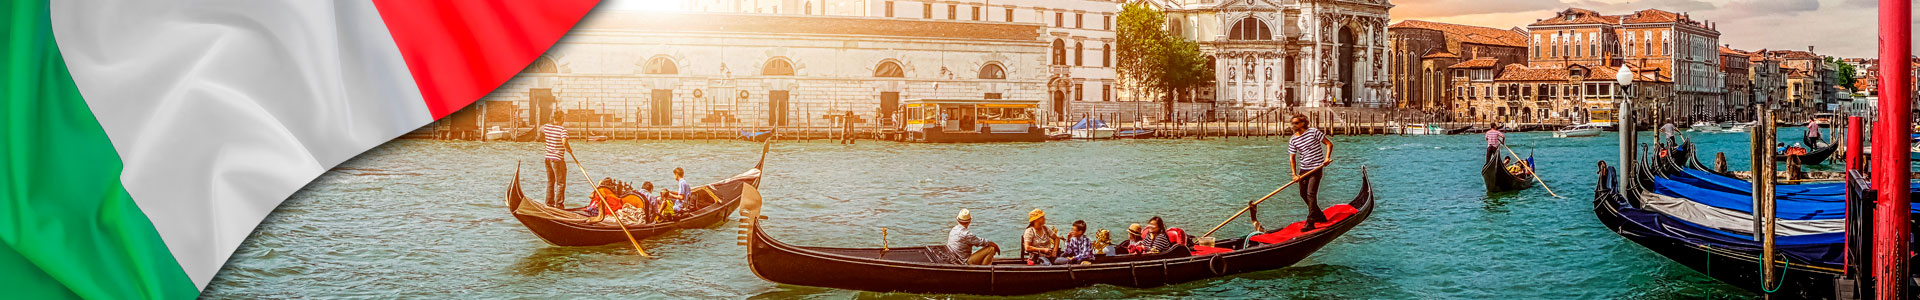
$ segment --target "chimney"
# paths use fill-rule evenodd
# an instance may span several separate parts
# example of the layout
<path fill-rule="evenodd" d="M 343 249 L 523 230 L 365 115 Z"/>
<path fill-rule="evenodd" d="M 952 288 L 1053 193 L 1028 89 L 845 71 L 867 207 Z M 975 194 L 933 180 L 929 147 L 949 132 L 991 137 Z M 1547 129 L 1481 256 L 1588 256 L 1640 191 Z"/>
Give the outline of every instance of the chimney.
<path fill-rule="evenodd" d="M 1808 51 L 1809 53 L 1813 53 L 1814 51 L 1814 46 L 1810 45 L 1808 47 Z"/>

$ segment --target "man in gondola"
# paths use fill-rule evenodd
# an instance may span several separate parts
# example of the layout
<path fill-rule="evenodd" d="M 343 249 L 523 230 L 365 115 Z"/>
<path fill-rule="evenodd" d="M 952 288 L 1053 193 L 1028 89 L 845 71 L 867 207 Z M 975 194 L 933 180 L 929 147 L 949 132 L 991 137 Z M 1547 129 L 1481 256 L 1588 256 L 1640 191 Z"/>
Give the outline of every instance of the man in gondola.
<path fill-rule="evenodd" d="M 941 256 L 946 263 L 955 264 L 985 265 L 990 264 L 992 260 L 999 252 L 999 248 L 997 244 L 974 235 L 969 230 L 971 220 L 970 211 L 966 209 L 962 209 L 956 218 L 958 224 L 950 231 L 946 246 L 948 254 Z M 981 247 L 978 251 L 972 249 L 976 247 Z"/>
<path fill-rule="evenodd" d="M 1305 115 L 1294 115 L 1291 120 L 1293 127 L 1293 134 L 1289 141 L 1289 161 L 1292 166 L 1291 171 L 1292 177 L 1300 186 L 1299 193 L 1309 211 L 1305 229 L 1313 229 L 1315 223 L 1326 222 L 1327 219 L 1317 204 L 1317 194 L 1323 172 L 1314 171 L 1333 162 L 1331 141 L 1317 128 L 1311 128 Z"/>
<path fill-rule="evenodd" d="M 1487 155 L 1489 157 L 1493 156 L 1498 151 L 1498 147 L 1504 143 L 1505 137 L 1504 133 L 1500 131 L 1497 123 L 1489 123 L 1489 130 L 1485 133 L 1485 137 L 1488 144 Z"/>
<path fill-rule="evenodd" d="M 565 154 L 571 151 L 570 145 L 567 140 L 569 131 L 561 124 L 565 113 L 561 111 L 555 111 L 552 115 L 552 119 L 540 128 L 545 142 L 545 156 L 544 163 L 548 174 L 548 183 L 546 204 L 555 207 L 563 207 L 566 184 L 566 174 L 567 170 L 565 158 Z"/>

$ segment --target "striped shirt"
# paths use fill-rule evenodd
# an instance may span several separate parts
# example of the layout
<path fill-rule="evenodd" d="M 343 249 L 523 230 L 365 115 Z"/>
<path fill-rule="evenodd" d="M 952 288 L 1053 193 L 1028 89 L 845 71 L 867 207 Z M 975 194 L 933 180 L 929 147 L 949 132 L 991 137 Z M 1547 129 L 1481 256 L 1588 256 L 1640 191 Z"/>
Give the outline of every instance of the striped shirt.
<path fill-rule="evenodd" d="M 542 127 L 542 131 L 545 137 L 546 147 L 546 153 L 545 160 L 551 160 L 560 161 L 564 160 L 564 144 L 568 133 L 566 128 L 557 124 L 549 124 Z"/>
<path fill-rule="evenodd" d="M 1301 170 L 1310 170 L 1321 166 L 1324 162 L 1326 154 L 1326 148 L 1322 141 L 1326 141 L 1326 136 L 1316 128 L 1309 128 L 1304 131 L 1290 138 L 1288 150 L 1290 154 L 1294 155 L 1297 160 L 1296 167 Z"/>
<path fill-rule="evenodd" d="M 1504 139 L 1504 133 L 1500 131 L 1497 128 L 1488 130 L 1485 134 L 1486 139 L 1489 147 L 1496 147 L 1503 143 Z"/>

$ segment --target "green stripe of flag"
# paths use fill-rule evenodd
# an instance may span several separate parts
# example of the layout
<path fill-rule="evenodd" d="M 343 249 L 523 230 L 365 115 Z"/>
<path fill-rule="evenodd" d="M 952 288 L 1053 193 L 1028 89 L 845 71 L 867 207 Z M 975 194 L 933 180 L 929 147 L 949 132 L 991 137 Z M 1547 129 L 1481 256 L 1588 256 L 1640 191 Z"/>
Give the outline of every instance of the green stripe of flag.
<path fill-rule="evenodd" d="M 197 297 L 198 290 L 170 253 L 151 223 L 120 184 L 122 163 L 104 131 L 79 93 L 54 42 L 47 1 L 23 0 L 5 4 L 5 19 L 0 21 L 0 39 L 6 44 L 0 50 L 0 133 L 0 285 L 7 286 L 0 298 L 25 299 L 76 298 L 111 299 L 163 298 L 187 299 Z"/>

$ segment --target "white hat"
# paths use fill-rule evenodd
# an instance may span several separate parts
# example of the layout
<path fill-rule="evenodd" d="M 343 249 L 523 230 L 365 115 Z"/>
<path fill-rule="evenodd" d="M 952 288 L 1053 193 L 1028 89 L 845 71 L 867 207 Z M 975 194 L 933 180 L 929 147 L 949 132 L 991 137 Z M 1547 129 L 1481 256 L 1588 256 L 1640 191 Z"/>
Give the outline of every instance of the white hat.
<path fill-rule="evenodd" d="M 966 209 L 962 209 L 957 216 L 956 219 L 961 222 L 971 222 L 971 217 L 970 210 Z"/>

